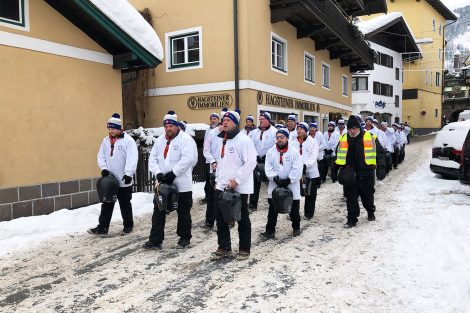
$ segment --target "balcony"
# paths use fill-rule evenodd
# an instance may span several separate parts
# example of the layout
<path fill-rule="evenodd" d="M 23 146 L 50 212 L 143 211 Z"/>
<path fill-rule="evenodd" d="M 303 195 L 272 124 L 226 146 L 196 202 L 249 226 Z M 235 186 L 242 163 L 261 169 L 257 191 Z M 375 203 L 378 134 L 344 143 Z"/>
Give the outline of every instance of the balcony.
<path fill-rule="evenodd" d="M 315 51 L 327 49 L 330 55 L 330 59 L 340 59 L 341 65 L 343 67 L 349 66 L 351 72 L 363 70 L 372 70 L 374 65 L 374 53 L 366 40 L 357 28 L 348 19 L 347 13 L 339 6 L 335 4 L 332 0 L 270 0 L 271 16 L 271 23 L 286 21 L 297 28 L 297 39 L 308 37 L 315 41 Z"/>

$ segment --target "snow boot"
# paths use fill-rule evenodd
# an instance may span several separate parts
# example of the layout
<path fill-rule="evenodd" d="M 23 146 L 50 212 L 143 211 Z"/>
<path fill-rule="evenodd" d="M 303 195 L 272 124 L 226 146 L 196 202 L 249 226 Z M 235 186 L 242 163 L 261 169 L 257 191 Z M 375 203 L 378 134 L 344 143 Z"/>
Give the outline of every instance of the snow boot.
<path fill-rule="evenodd" d="M 374 212 L 370 212 L 372 213 L 368 213 L 368 217 L 367 220 L 370 221 L 374 221 L 376 220 Z"/>
<path fill-rule="evenodd" d="M 343 227 L 346 228 L 351 228 L 356 226 L 356 222 L 351 221 L 347 221 L 346 225 L 345 223 Z"/>
<path fill-rule="evenodd" d="M 264 232 L 259 234 L 259 238 L 260 237 L 262 241 L 266 241 L 270 239 L 274 239 L 275 237 L 275 232 L 270 232 L 266 231 Z"/>
<path fill-rule="evenodd" d="M 293 232 L 293 237 L 298 237 L 299 236 L 301 232 L 300 229 L 294 229 Z"/>
<path fill-rule="evenodd" d="M 245 260 L 249 258 L 250 253 L 246 251 L 240 250 L 236 258 L 237 261 L 241 261 Z"/>
<path fill-rule="evenodd" d="M 212 261 L 216 261 L 221 259 L 223 258 L 227 258 L 232 256 L 232 251 L 230 250 L 225 250 L 220 247 L 216 251 L 211 254 L 211 259 Z"/>
<path fill-rule="evenodd" d="M 124 227 L 121 233 L 122 237 L 123 236 L 130 234 L 133 230 L 133 227 Z"/>
<path fill-rule="evenodd" d="M 156 243 L 151 241 L 147 241 L 143 246 L 144 249 L 147 250 L 161 250 L 162 248 L 162 247 L 161 243 Z"/>
<path fill-rule="evenodd" d="M 179 249 L 184 249 L 189 246 L 190 242 L 190 241 L 189 239 L 181 238 L 180 238 L 177 243 L 176 248 Z"/>

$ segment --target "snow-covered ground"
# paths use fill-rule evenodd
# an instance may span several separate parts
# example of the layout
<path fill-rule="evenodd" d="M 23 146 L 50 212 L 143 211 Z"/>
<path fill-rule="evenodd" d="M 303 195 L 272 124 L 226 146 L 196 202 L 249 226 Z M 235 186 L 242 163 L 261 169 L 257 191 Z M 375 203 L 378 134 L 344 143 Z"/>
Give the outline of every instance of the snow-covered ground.
<path fill-rule="evenodd" d="M 248 261 L 227 260 L 220 262 L 210 262 L 209 256 L 217 247 L 216 233 L 199 228 L 204 221 L 205 207 L 196 200 L 202 196 L 201 184 L 197 186 L 192 214 L 194 227 L 191 247 L 184 251 L 176 250 L 176 215 L 172 213 L 167 217 L 166 236 L 163 251 L 143 251 L 141 245 L 146 241 L 150 228 L 151 194 L 135 194 L 133 200 L 135 211 L 135 231 L 126 237 L 118 236 L 122 227 L 118 209 L 114 215 L 109 238 L 96 238 L 85 233 L 85 229 L 96 224 L 100 207 L 96 205 L 72 211 L 60 211 L 48 216 L 26 218 L 0 223 L 0 261 L 2 265 L 0 285 L 0 311 L 7 312 L 257 312 L 470 312 L 470 292 L 470 188 L 452 180 L 444 180 L 429 171 L 430 154 L 433 137 L 414 139 L 407 151 L 406 161 L 383 182 L 376 185 L 377 222 L 368 222 L 363 211 L 357 227 L 349 230 L 342 228 L 345 218 L 345 204 L 341 197 L 341 186 L 327 182 L 319 191 L 314 221 L 302 221 L 302 235 L 293 239 L 290 223 L 283 215 L 279 217 L 275 240 L 261 242 L 258 237 L 266 222 L 267 210 L 262 207 L 252 215 L 252 253 Z M 239 241 L 233 237 L 233 249 L 237 250 Z M 237 236 L 236 227 L 231 234 Z"/>

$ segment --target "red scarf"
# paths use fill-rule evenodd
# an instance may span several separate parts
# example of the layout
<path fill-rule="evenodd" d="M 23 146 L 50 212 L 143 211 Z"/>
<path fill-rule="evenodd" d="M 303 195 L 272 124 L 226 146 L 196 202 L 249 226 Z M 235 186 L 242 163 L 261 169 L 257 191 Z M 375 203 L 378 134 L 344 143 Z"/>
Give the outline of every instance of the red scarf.
<path fill-rule="evenodd" d="M 224 135 L 222 148 L 221 151 L 221 158 L 224 158 L 225 151 L 225 147 L 227 140 L 228 136 L 226 132 Z"/>
<path fill-rule="evenodd" d="M 279 153 L 280 151 L 280 164 L 283 165 L 283 154 L 288 151 L 288 145 L 285 146 L 282 150 L 278 148 L 277 144 L 276 147 L 276 148 Z"/>
<path fill-rule="evenodd" d="M 111 147 L 110 156 L 112 157 L 113 155 L 114 145 L 117 140 L 118 140 L 118 136 L 114 137 L 110 135 L 109 136 Z"/>
<path fill-rule="evenodd" d="M 164 157 L 165 160 L 166 158 L 168 153 L 169 147 L 170 144 L 172 139 L 171 139 L 166 135 L 165 134 L 165 139 L 167 140 L 163 155 Z"/>
<path fill-rule="evenodd" d="M 304 140 L 303 138 L 297 137 L 297 139 L 299 143 L 299 150 L 301 156 L 302 154 L 302 148 Z"/>

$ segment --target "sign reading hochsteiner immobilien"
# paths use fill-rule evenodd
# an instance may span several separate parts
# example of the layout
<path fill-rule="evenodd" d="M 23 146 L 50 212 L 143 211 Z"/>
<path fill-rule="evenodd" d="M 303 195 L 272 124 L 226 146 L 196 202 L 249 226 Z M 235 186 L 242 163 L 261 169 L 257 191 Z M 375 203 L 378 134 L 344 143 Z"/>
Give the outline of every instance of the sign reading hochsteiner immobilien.
<path fill-rule="evenodd" d="M 193 110 L 200 109 L 213 109 L 227 107 L 227 108 L 231 106 L 233 101 L 231 94 L 225 93 L 227 94 L 204 95 L 198 96 L 193 96 L 188 99 L 187 104 L 189 108 Z"/>
<path fill-rule="evenodd" d="M 320 112 L 320 104 L 312 102 L 303 100 L 290 98 L 278 95 L 268 93 L 264 93 L 260 91 L 257 94 L 257 100 L 259 105 L 263 104 L 280 107 L 288 108 L 305 110 L 307 111 Z"/>

